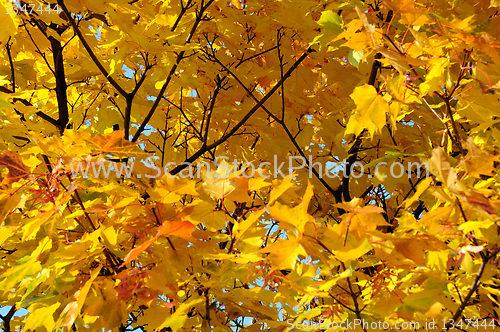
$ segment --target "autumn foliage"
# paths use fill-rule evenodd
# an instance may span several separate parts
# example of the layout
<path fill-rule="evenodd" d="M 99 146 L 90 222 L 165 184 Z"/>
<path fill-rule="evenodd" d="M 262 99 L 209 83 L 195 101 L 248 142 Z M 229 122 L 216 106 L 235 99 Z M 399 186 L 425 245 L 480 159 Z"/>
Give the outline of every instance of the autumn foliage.
<path fill-rule="evenodd" d="M 417 330 L 425 331 L 432 320 L 440 330 L 485 331 L 500 325 L 499 235 L 500 209 L 500 105 L 497 90 L 500 86 L 500 2 L 496 0 L 433 1 L 415 0 L 205 0 L 15 1 L 2 0 L 0 19 L 0 302 L 3 331 L 253 331 L 318 330 L 350 320 L 388 324 L 419 323 Z M 355 330 L 368 332 L 374 329 L 358 325 Z M 274 172 L 281 163 L 283 175 Z"/>

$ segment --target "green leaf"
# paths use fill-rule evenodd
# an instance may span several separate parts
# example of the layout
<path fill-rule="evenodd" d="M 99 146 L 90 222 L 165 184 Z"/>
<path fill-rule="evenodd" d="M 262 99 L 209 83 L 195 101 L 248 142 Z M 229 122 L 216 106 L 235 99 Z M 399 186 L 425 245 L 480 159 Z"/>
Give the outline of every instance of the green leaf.
<path fill-rule="evenodd" d="M 349 63 L 357 68 L 359 67 L 359 63 L 362 61 L 364 52 L 362 51 L 364 50 L 358 51 L 354 51 L 356 50 L 351 49 L 348 55 L 348 59 Z"/>
<path fill-rule="evenodd" d="M 320 43 L 320 49 L 322 49 L 333 39 L 339 34 L 343 32 L 343 25 L 342 18 L 336 13 L 330 10 L 321 12 L 321 17 L 317 23 L 322 27 L 320 35 L 314 38 L 313 43 Z"/>
<path fill-rule="evenodd" d="M 343 32 L 343 25 L 342 18 L 336 13 L 330 10 L 329 10 L 322 12 L 321 17 L 318 21 L 318 25 L 319 24 L 324 28 L 330 30 L 330 31 L 338 34 L 339 33 Z"/>

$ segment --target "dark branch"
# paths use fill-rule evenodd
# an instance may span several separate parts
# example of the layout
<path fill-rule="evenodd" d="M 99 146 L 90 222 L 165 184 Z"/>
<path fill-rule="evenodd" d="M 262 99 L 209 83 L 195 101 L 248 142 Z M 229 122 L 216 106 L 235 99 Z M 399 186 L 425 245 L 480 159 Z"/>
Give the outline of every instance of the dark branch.
<path fill-rule="evenodd" d="M 169 174 L 175 175 L 181 171 L 198 158 L 206 152 L 215 148 L 226 141 L 228 139 L 241 128 L 252 115 L 275 93 L 285 81 L 299 65 L 310 53 L 314 52 L 313 48 L 309 48 L 288 70 L 283 77 L 261 100 L 238 122 L 230 131 L 225 134 L 218 140 L 210 145 L 204 146 L 195 153 L 184 162 L 179 165 L 172 170 Z"/>
<path fill-rule="evenodd" d="M 16 311 L 16 307 L 14 306 L 12 306 L 9 311 L 5 316 L 0 315 L 0 318 L 3 320 L 4 324 L 3 323 L 4 332 L 11 332 L 10 322 L 14 315 Z"/>
<path fill-rule="evenodd" d="M 185 52 L 183 49 L 178 55 L 176 61 L 173 65 L 167 77 L 167 78 L 155 100 L 154 104 L 141 124 L 138 130 L 134 136 L 131 142 L 136 142 L 144 130 L 146 126 L 156 110 L 172 78 L 177 68 L 183 58 L 184 58 Z M 211 0 L 205 5 L 202 3 L 201 7 L 197 13 L 196 19 L 190 32 L 186 40 L 185 44 L 189 44 L 195 33 L 199 25 L 204 19 L 204 13 L 207 8 L 215 1 Z"/>
<path fill-rule="evenodd" d="M 112 78 L 104 67 L 99 61 L 89 45 L 85 39 L 82 33 L 65 5 L 63 0 L 58 0 L 57 2 L 65 14 L 69 21 L 75 32 L 78 36 L 93 61 L 102 73 L 110 83 L 122 96 L 127 97 L 127 92 Z"/>
<path fill-rule="evenodd" d="M 480 285 L 481 281 L 480 280 L 485 270 L 486 265 L 488 261 L 496 257 L 497 254 L 500 250 L 500 248 L 497 248 L 489 255 L 483 258 L 481 265 L 479 269 L 471 287 L 468 293 L 464 299 L 462 303 L 453 316 L 449 321 L 449 322 L 446 326 L 446 330 L 453 328 L 453 322 L 456 322 L 462 314 L 464 310 L 469 303 L 469 301 L 472 296 L 477 290 Z"/>

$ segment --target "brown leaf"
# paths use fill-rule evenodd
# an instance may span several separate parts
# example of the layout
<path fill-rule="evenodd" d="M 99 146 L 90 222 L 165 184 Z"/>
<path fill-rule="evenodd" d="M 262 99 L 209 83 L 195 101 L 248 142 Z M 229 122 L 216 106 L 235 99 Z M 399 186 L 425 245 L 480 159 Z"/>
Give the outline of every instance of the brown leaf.
<path fill-rule="evenodd" d="M 484 211 L 491 215 L 500 215 L 500 214 L 491 204 L 487 198 L 477 195 L 466 195 L 466 199 L 469 204 L 473 207 Z"/>
<path fill-rule="evenodd" d="M 17 153 L 10 151 L 2 151 L 0 158 L 0 166 L 4 166 L 8 168 L 9 172 L 6 179 L 8 183 L 18 182 L 23 178 L 32 180 L 33 176 L 29 167 L 25 165 L 21 158 Z"/>

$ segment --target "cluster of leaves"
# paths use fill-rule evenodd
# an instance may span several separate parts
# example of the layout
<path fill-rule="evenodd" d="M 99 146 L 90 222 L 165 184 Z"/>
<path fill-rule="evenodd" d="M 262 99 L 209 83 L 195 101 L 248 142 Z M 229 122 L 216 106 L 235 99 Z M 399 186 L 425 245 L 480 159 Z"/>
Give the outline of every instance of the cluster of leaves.
<path fill-rule="evenodd" d="M 500 112 L 497 90 L 500 79 L 499 0 L 434 1 L 412 0 L 285 0 L 166 0 L 57 1 L 58 11 L 15 11 L 12 6 L 47 5 L 46 1 L 16 2 L 2 0 L 0 35 L 0 177 L 0 303 L 8 313 L 1 315 L 4 331 L 100 330 L 187 331 L 283 331 L 302 321 L 335 323 L 359 318 L 366 322 L 423 322 L 435 319 L 445 328 L 453 328 L 448 322 L 471 319 L 498 325 L 500 312 L 499 232 L 500 210 Z M 113 161 L 131 170 L 131 176 L 86 177 L 73 171 L 77 162 L 100 164 Z M 292 155 L 306 159 L 305 167 L 285 177 L 273 178 L 275 164 L 287 164 Z M 393 165 L 423 162 L 430 167 L 396 177 Z M 226 163 L 215 169 L 215 158 L 225 156 L 238 171 L 223 177 Z M 175 165 L 160 177 L 144 160 L 154 156 L 158 166 Z M 243 176 L 249 162 L 269 164 L 252 176 Z M 186 167 L 194 162 L 208 162 L 212 172 Z M 337 177 L 329 165 L 346 160 Z M 479 324 L 466 327 L 469 331 L 485 329 Z"/>

